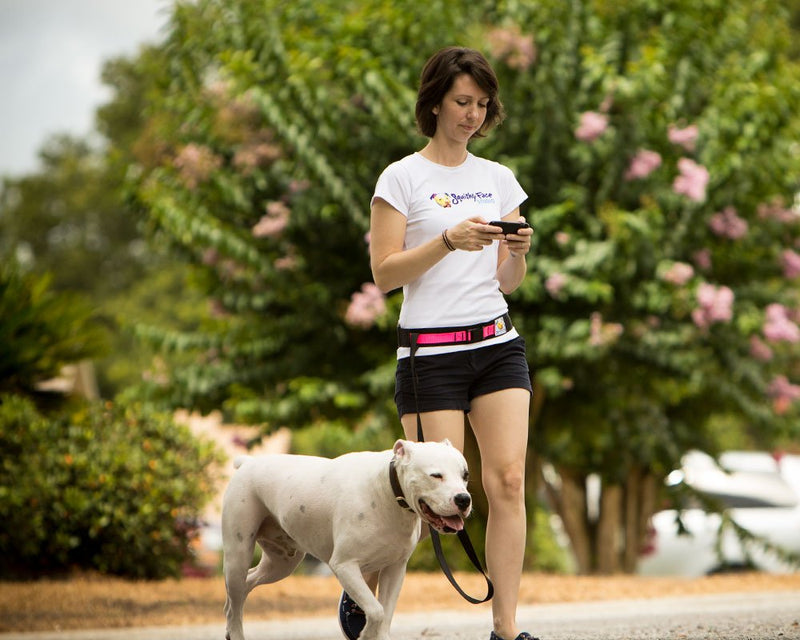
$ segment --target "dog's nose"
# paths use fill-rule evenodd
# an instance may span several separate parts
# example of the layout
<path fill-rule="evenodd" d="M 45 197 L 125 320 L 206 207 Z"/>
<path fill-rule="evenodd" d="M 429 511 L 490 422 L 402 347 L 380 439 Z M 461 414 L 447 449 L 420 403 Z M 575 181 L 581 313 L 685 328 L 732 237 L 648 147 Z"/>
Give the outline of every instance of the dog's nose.
<path fill-rule="evenodd" d="M 467 493 L 457 494 L 454 498 L 455 505 L 463 512 L 470 506 L 471 502 L 471 496 Z"/>

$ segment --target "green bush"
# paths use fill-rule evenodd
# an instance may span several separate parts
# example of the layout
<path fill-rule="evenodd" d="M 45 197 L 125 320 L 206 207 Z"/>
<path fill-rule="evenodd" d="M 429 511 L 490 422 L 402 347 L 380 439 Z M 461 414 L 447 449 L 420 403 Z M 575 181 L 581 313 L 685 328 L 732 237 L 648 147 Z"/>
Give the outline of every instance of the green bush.
<path fill-rule="evenodd" d="M 190 554 L 188 543 L 196 532 L 200 511 L 211 495 L 214 465 L 219 455 L 211 443 L 198 441 L 186 427 L 175 424 L 170 416 L 137 404 L 110 403 L 88 405 L 69 415 L 46 416 L 38 412 L 30 400 L 18 396 L 4 395 L 0 397 L 0 448 L 3 452 L 0 481 L 0 578 L 27 578 L 62 573 L 77 568 L 136 578 L 160 578 L 177 575 Z"/>

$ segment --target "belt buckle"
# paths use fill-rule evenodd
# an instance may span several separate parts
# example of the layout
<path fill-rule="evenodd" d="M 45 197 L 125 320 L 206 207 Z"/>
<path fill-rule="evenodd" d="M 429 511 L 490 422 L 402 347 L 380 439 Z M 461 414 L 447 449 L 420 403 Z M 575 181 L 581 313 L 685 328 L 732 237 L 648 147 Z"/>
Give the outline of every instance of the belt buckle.
<path fill-rule="evenodd" d="M 507 333 L 509 329 L 506 322 L 505 316 L 501 316 L 493 321 L 494 329 L 494 336 L 499 336 Z"/>

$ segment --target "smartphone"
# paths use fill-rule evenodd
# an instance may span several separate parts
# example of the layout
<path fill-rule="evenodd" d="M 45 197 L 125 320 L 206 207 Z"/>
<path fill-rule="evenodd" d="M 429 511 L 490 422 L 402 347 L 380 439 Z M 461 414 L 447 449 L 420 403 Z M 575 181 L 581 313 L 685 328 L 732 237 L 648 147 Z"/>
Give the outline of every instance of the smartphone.
<path fill-rule="evenodd" d="M 495 221 L 487 223 L 492 226 L 501 227 L 504 235 L 515 234 L 521 229 L 525 228 L 529 228 L 530 225 L 526 222 Z"/>

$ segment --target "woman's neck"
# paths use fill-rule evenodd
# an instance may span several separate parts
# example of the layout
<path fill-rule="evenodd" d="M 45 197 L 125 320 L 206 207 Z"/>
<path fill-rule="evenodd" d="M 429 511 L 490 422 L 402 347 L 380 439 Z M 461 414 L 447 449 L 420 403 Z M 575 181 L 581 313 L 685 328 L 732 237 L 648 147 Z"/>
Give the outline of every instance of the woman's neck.
<path fill-rule="evenodd" d="M 466 146 L 459 145 L 455 146 L 439 144 L 435 140 L 431 139 L 425 147 L 418 153 L 431 162 L 445 166 L 453 167 L 461 165 L 466 160 L 468 153 Z"/>

